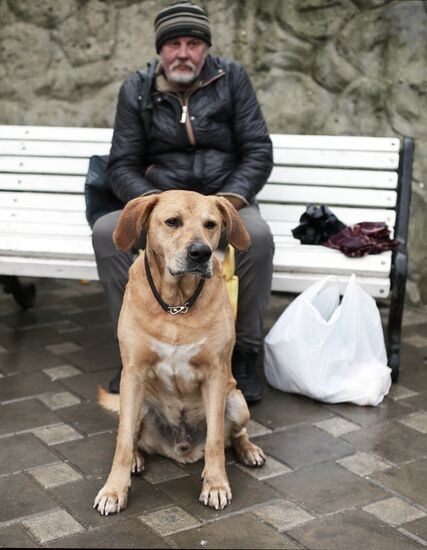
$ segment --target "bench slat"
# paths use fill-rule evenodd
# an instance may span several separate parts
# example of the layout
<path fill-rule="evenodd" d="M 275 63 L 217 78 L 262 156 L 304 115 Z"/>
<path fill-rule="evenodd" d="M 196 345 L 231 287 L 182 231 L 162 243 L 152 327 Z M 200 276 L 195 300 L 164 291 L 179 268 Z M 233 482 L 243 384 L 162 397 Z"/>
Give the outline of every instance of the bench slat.
<path fill-rule="evenodd" d="M 276 245 L 274 259 L 275 271 L 318 273 L 330 273 L 345 274 L 358 273 L 364 276 L 388 277 L 391 265 L 391 252 L 389 251 L 374 255 L 370 255 L 360 258 L 349 258 L 337 250 L 311 245 L 290 246 Z"/>
<path fill-rule="evenodd" d="M 96 142 L 54 141 L 4 140 L 0 142 L 0 150 L 3 155 L 7 155 L 53 157 L 68 157 L 87 158 L 93 155 L 108 155 L 110 151 L 111 142 L 103 143 Z"/>
<path fill-rule="evenodd" d="M 306 149 L 290 149 L 274 148 L 273 152 L 274 164 L 293 166 L 317 166 L 349 168 L 367 168 L 386 169 L 393 170 L 398 168 L 399 160 L 399 153 L 392 153 L 353 151 L 310 150 L 309 155 Z"/>
<path fill-rule="evenodd" d="M 48 175 L 26 174 L 0 174 L 0 190 L 15 191 L 45 192 L 56 193 L 83 193 L 84 190 L 85 176 L 70 176 Z"/>
<path fill-rule="evenodd" d="M 5 139 L 29 139 L 63 141 L 92 142 L 111 142 L 113 131 L 111 128 L 92 128 L 70 127 L 29 126 L 24 126 L 2 125 L 0 128 L 0 138 Z"/>
<path fill-rule="evenodd" d="M 296 186 L 280 184 L 267 184 L 258 195 L 258 199 L 264 201 L 276 202 L 297 203 L 307 202 L 314 203 L 322 203 L 330 206 L 337 205 L 345 205 L 381 207 L 390 208 L 396 206 L 397 194 L 395 191 L 383 190 L 353 189 L 343 188 L 307 186 Z"/>
<path fill-rule="evenodd" d="M 341 221 L 347 225 L 358 223 L 365 221 L 373 222 L 378 221 L 385 221 L 390 228 L 394 228 L 396 215 L 394 210 L 368 209 L 356 208 L 334 207 L 332 211 Z M 306 211 L 306 205 L 285 205 L 260 203 L 260 210 L 263 217 L 268 221 L 291 222 L 297 225 L 301 216 Z"/>
<path fill-rule="evenodd" d="M 88 169 L 89 159 L 71 158 L 42 157 L 21 157 L 5 156 L 0 158 L 0 172 L 48 174 L 65 174 L 86 175 Z"/>
<path fill-rule="evenodd" d="M 59 237 L 63 236 L 65 237 L 70 236 L 91 238 L 92 231 L 87 223 L 85 225 L 81 224 L 72 225 L 70 224 L 60 224 L 54 223 L 50 220 L 45 220 L 46 223 L 38 223 L 36 226 L 34 223 L 25 221 L 0 221 L 0 234 L 11 236 L 26 236 L 34 238 L 49 236 Z"/>
<path fill-rule="evenodd" d="M 318 168 L 280 167 L 275 166 L 273 169 L 268 181 L 271 183 L 286 184 L 294 184 L 328 186 L 366 188 L 393 189 L 397 189 L 398 176 L 396 172 L 361 170 L 354 170 Z"/>
<path fill-rule="evenodd" d="M 81 279 L 95 280 L 99 279 L 95 260 L 79 260 L 39 258 L 26 257 L 0 256 L 1 270 L 1 274 L 21 276 L 72 279 L 83 280 Z"/>
<path fill-rule="evenodd" d="M 6 208 L 40 210 L 50 211 L 61 210 L 85 212 L 85 199 L 83 195 L 61 194 L 37 193 L 1 192 L 0 208 Z"/>
<path fill-rule="evenodd" d="M 60 226 L 61 225 L 80 225 L 86 227 L 88 224 L 83 211 L 61 211 L 60 209 L 47 211 L 45 210 L 19 209 L 14 209 L 0 208 L 0 222 L 7 222 L 32 223 L 36 225 L 45 223 L 48 217 L 50 223 Z"/>
<path fill-rule="evenodd" d="M 273 275 L 272 290 L 279 292 L 301 293 L 307 288 L 325 276 L 325 274 L 318 275 L 310 274 L 276 272 Z M 390 280 L 385 278 L 363 277 L 358 276 L 357 281 L 369 294 L 375 298 L 388 298 L 390 291 Z M 341 294 L 344 294 L 346 288 L 350 280 L 350 276 L 341 276 L 337 277 L 339 284 Z"/>
<path fill-rule="evenodd" d="M 361 151 L 394 152 L 399 152 L 400 148 L 400 142 L 398 138 L 376 137 L 352 136 L 332 136 L 312 135 L 272 134 L 271 137 L 274 147 L 286 148 L 309 149 L 329 149 L 338 150 Z"/>
<path fill-rule="evenodd" d="M 88 237 L 77 237 L 51 236 L 43 238 L 39 237 L 36 239 L 26 236 L 16 235 L 14 236 L 3 236 L 0 245 L 0 253 L 6 255 L 32 256 L 58 258 L 81 259 L 92 259 L 94 255 L 93 249 L 91 241 Z"/>

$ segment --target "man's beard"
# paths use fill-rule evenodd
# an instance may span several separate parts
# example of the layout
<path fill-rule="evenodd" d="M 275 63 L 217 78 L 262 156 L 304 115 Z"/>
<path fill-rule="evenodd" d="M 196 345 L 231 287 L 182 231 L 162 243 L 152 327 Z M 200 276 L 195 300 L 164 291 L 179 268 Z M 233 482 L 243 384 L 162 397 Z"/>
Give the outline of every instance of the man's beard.
<path fill-rule="evenodd" d="M 184 63 L 177 61 L 169 67 L 169 68 L 166 74 L 167 79 L 175 83 L 186 84 L 192 83 L 198 76 L 196 66 L 192 62 L 188 61 Z M 180 66 L 184 66 L 190 70 L 184 72 L 178 69 L 176 69 Z"/>

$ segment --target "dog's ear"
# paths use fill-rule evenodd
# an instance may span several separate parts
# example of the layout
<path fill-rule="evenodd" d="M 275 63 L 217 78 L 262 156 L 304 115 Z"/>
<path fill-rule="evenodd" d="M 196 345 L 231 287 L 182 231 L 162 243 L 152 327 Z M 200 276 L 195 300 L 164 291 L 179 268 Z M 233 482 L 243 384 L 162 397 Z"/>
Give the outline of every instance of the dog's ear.
<path fill-rule="evenodd" d="M 243 251 L 248 249 L 250 245 L 250 236 L 236 208 L 224 197 L 216 197 L 215 199 L 218 207 L 222 215 L 225 224 L 227 228 L 227 234 L 228 240 L 233 247 L 240 251 Z"/>
<path fill-rule="evenodd" d="M 139 238 L 142 228 L 147 225 L 148 219 L 152 210 L 160 198 L 158 194 L 152 194 L 147 196 L 135 198 L 127 203 L 119 218 L 113 234 L 113 240 L 115 245 L 119 250 L 126 251 L 130 250 L 132 246 Z"/>

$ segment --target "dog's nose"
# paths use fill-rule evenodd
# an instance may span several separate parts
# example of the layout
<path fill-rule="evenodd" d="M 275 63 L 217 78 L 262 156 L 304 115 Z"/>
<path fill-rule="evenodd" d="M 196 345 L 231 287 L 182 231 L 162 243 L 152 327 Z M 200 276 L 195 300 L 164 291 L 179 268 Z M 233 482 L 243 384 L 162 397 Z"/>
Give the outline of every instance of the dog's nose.
<path fill-rule="evenodd" d="M 206 262 L 212 255 L 212 251 L 210 247 L 204 243 L 196 242 L 190 245 L 187 250 L 187 254 L 190 259 L 195 262 L 200 263 Z"/>

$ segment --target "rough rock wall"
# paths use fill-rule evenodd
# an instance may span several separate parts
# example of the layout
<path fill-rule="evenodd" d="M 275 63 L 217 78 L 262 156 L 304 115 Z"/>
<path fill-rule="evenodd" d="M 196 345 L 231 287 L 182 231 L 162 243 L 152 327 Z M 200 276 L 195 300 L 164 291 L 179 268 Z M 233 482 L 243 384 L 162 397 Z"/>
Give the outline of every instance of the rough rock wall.
<path fill-rule="evenodd" d="M 424 153 L 427 141 L 427 2 L 423 0 L 200 0 L 211 16 L 214 32 L 214 53 L 232 57 L 244 63 L 253 79 L 271 132 L 413 136 L 417 140 L 410 233 L 410 300 L 427 302 L 427 248 L 424 243 L 427 232 L 427 191 L 424 187 L 427 173 L 427 157 Z M 152 23 L 154 16 L 169 0 L 0 0 L 0 123 L 99 126 L 112 126 L 119 87 L 123 79 L 154 56 Z"/>

